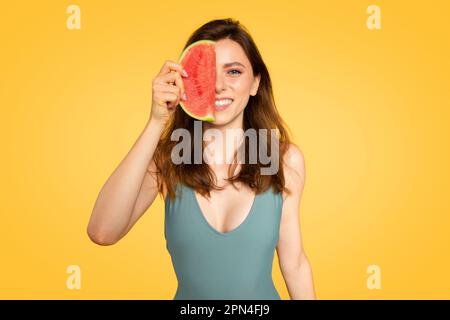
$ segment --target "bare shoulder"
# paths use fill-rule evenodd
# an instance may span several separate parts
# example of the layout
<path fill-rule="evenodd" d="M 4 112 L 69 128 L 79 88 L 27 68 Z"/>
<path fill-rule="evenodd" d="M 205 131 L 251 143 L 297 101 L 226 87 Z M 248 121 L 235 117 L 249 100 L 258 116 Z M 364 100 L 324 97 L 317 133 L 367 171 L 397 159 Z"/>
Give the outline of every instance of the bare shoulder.
<path fill-rule="evenodd" d="M 291 190 L 292 190 L 294 194 L 299 194 L 303 190 L 305 179 L 305 171 L 306 173 L 304 155 L 300 148 L 296 144 L 291 143 L 288 148 L 288 149 L 283 158 L 283 168 L 285 179 L 286 187 Z"/>
<path fill-rule="evenodd" d="M 305 162 L 303 153 L 300 148 L 296 145 L 292 143 L 290 143 L 287 152 L 285 153 L 283 161 L 284 161 L 284 165 L 283 169 L 285 169 L 287 173 L 294 173 L 304 178 L 305 174 Z"/>

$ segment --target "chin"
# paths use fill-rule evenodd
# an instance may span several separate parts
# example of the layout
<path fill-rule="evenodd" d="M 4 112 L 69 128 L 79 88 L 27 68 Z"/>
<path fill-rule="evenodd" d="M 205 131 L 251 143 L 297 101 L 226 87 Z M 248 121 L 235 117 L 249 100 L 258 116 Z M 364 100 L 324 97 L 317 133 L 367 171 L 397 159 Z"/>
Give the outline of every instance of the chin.
<path fill-rule="evenodd" d="M 215 126 L 224 126 L 229 124 L 233 122 L 237 117 L 237 115 L 231 109 L 229 110 L 225 110 L 218 112 L 217 111 L 214 115 L 215 119 L 211 124 Z"/>
<path fill-rule="evenodd" d="M 212 122 L 209 123 L 213 126 L 222 126 L 226 125 L 231 122 L 232 119 L 229 117 L 224 116 L 220 115 L 221 116 L 215 116 L 215 120 Z"/>
<path fill-rule="evenodd" d="M 229 108 L 223 110 L 217 111 L 214 114 L 215 119 L 211 124 L 211 125 L 216 126 L 225 126 L 235 121 L 240 121 L 236 119 L 243 113 L 244 109 L 244 108 L 240 109 L 239 105 L 234 105 Z"/>

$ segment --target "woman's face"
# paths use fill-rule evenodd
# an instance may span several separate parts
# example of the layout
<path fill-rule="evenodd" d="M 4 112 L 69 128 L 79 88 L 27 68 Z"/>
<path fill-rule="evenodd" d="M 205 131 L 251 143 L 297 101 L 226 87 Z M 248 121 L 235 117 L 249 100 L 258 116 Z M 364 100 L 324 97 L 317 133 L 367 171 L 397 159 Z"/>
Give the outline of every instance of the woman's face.
<path fill-rule="evenodd" d="M 216 54 L 216 87 L 215 85 L 216 95 L 215 120 L 212 124 L 221 126 L 236 122 L 237 127 L 242 125 L 243 115 L 243 111 L 247 104 L 250 96 L 256 95 L 258 89 L 260 77 L 253 75 L 252 66 L 240 44 L 230 39 L 222 39 L 217 41 L 215 46 Z M 222 105 L 224 98 L 232 98 L 231 104 L 225 101 L 226 105 Z"/>

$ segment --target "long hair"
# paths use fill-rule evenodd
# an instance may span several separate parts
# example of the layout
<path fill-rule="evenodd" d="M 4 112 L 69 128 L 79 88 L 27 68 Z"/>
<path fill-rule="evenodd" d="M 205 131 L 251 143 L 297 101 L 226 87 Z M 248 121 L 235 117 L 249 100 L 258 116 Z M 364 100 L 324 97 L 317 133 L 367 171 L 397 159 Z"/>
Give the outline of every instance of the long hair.
<path fill-rule="evenodd" d="M 252 38 L 246 28 L 233 18 L 213 20 L 208 22 L 195 31 L 190 37 L 185 45 L 184 49 L 194 42 L 201 40 L 211 40 L 216 41 L 228 38 L 239 43 L 251 63 L 254 75 L 260 75 L 260 81 L 257 94 L 249 97 L 249 101 L 244 110 L 243 128 L 244 132 L 252 127 L 257 132 L 265 131 L 270 134 L 271 129 L 275 129 L 277 133 L 277 148 L 272 148 L 271 139 L 257 134 L 257 148 L 259 153 L 261 138 L 267 145 L 264 149 L 277 153 L 279 168 L 275 175 L 262 175 L 260 170 L 267 165 L 261 163 L 259 157 L 256 163 L 249 163 L 247 155 L 249 155 L 249 142 L 246 138 L 240 147 L 245 149 L 245 160 L 237 174 L 231 176 L 230 172 L 235 172 L 232 165 L 228 171 L 228 180 L 234 187 L 234 182 L 238 181 L 244 183 L 254 190 L 257 194 L 265 191 L 271 186 L 276 193 L 284 192 L 291 193 L 285 186 L 285 180 L 283 170 L 283 157 L 290 143 L 289 135 L 285 124 L 278 112 L 274 101 L 272 85 L 268 70 Z M 177 141 L 171 141 L 171 134 L 175 129 L 184 128 L 194 137 L 194 121 L 199 121 L 192 118 L 178 106 L 177 107 L 163 132 L 154 154 L 159 192 L 163 194 L 163 181 L 166 186 L 169 198 L 174 200 L 176 183 L 182 183 L 194 189 L 200 194 L 210 196 L 210 189 L 221 190 L 216 184 L 215 174 L 207 163 L 195 164 L 193 160 L 188 164 L 174 164 L 171 160 L 171 153 Z M 191 155 L 193 155 L 194 142 L 191 138 Z M 202 138 L 202 153 L 205 146 Z"/>

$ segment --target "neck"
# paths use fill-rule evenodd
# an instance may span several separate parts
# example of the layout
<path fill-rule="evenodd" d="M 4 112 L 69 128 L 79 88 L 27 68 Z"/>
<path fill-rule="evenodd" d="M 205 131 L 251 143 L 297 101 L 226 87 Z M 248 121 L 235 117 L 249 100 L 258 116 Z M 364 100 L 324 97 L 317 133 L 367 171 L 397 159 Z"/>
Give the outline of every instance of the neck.
<path fill-rule="evenodd" d="M 205 151 L 205 155 L 208 159 L 210 164 L 222 166 L 226 166 L 233 162 L 233 158 L 234 154 L 241 143 L 244 135 L 243 128 L 243 116 L 242 114 L 229 123 L 222 125 L 216 125 L 209 123 L 204 123 L 204 132 L 207 138 L 205 142 L 206 146 Z M 211 131 L 207 133 L 209 129 L 216 129 Z"/>

